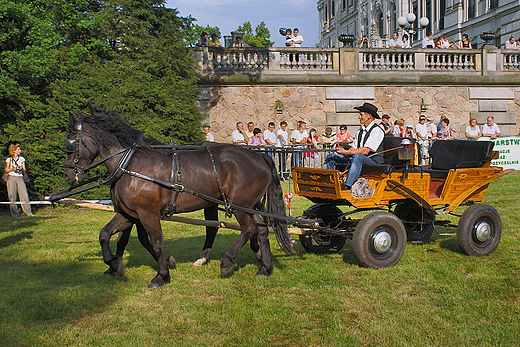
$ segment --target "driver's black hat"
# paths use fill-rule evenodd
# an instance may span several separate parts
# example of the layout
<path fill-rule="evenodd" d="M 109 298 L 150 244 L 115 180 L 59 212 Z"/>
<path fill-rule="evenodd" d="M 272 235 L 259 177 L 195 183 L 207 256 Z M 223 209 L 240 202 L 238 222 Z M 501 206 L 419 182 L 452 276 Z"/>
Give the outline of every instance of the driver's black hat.
<path fill-rule="evenodd" d="M 374 118 L 378 119 L 382 119 L 381 118 L 377 113 L 378 109 L 375 105 L 365 102 L 362 106 L 356 107 L 353 108 L 356 109 L 360 111 L 361 112 L 365 112 L 371 114 Z"/>

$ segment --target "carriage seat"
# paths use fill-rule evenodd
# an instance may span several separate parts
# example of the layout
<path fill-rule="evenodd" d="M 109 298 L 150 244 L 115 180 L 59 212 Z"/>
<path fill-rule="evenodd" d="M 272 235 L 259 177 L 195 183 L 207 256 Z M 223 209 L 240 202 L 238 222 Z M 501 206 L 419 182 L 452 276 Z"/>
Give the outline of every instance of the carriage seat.
<path fill-rule="evenodd" d="M 438 140 L 434 141 L 429 151 L 432 163 L 424 166 L 414 167 L 414 172 L 418 172 L 429 173 L 432 179 L 446 179 L 450 169 L 473 168 L 483 167 L 492 157 L 494 144 L 490 141 L 451 140 Z"/>
<path fill-rule="evenodd" d="M 384 164 L 368 165 L 363 165 L 361 175 L 377 175 L 388 174 L 405 165 L 405 161 L 399 160 L 398 156 L 398 152 L 397 148 L 401 148 L 401 141 L 405 138 L 401 137 L 389 136 L 385 136 L 383 140 L 383 150 L 387 150 L 395 148 L 395 150 L 391 150 L 383 153 L 384 159 Z M 408 139 L 415 143 L 416 139 Z"/>

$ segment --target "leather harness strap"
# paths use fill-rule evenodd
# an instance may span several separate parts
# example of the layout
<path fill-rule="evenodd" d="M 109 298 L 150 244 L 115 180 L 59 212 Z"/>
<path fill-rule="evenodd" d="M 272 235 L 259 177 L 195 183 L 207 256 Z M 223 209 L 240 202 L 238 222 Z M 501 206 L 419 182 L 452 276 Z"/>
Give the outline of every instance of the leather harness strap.
<path fill-rule="evenodd" d="M 181 178 L 182 174 L 181 174 L 179 162 L 178 157 L 178 150 L 177 145 L 172 147 L 172 164 L 169 182 L 175 184 L 181 184 Z M 166 210 L 162 214 L 162 216 L 170 216 L 176 213 L 176 209 L 178 194 L 179 196 L 179 191 L 175 191 L 175 196 L 172 202 L 172 196 L 173 192 L 170 188 L 169 193 L 168 200 L 166 204 Z"/>
<path fill-rule="evenodd" d="M 209 154 L 212 164 L 213 169 L 216 179 L 221 196 L 223 201 L 224 201 L 225 213 L 225 217 L 231 218 L 232 214 L 230 206 L 227 200 L 227 198 L 224 192 L 217 172 L 215 163 L 214 158 L 210 149 L 208 149 L 210 148 L 205 146 L 205 147 Z"/>

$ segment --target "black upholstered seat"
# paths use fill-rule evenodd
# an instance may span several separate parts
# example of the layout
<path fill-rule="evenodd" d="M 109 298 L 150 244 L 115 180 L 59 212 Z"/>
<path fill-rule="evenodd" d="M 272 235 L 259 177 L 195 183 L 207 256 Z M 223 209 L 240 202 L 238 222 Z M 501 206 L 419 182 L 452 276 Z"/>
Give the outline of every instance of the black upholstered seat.
<path fill-rule="evenodd" d="M 383 140 L 383 150 L 388 151 L 383 153 L 384 159 L 384 164 L 368 165 L 363 165 L 361 175 L 375 175 L 388 174 L 397 169 L 403 166 L 406 163 L 398 158 L 398 148 L 401 148 L 401 142 L 404 138 L 403 137 L 385 136 Z M 409 139 L 414 143 L 415 143 L 415 139 Z"/>
<path fill-rule="evenodd" d="M 432 179 L 445 179 L 451 169 L 472 168 L 482 167 L 485 163 L 491 159 L 494 145 L 492 141 L 481 141 L 459 140 L 447 141 L 449 140 L 437 140 L 432 145 L 430 149 L 430 155 L 432 163 L 426 166 L 414 167 L 414 172 L 421 172 L 430 174 Z"/>

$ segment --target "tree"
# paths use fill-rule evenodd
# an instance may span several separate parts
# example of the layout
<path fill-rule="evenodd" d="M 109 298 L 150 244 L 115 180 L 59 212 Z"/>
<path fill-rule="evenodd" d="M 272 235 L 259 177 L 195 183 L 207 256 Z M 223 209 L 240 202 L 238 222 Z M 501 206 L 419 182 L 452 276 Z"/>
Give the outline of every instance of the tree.
<path fill-rule="evenodd" d="M 271 36 L 269 30 L 266 25 L 263 21 L 255 27 L 255 33 L 253 36 L 252 24 L 248 21 L 238 27 L 237 31 L 241 31 L 244 32 L 243 39 L 247 44 L 253 47 L 273 47 L 274 42 L 269 40 Z"/>
<path fill-rule="evenodd" d="M 208 35 L 208 40 L 212 33 L 217 33 L 219 39 L 221 37 L 221 33 L 219 27 L 211 27 L 209 24 L 204 27 L 196 24 L 192 24 L 192 21 L 196 21 L 191 16 L 186 19 L 184 26 L 183 33 L 184 39 L 187 45 L 191 46 L 195 46 L 196 42 L 201 37 L 202 32 L 206 32 Z"/>
<path fill-rule="evenodd" d="M 12 1 L 0 0 L 0 135 L 0 145 L 3 149 L 10 139 L 23 143 L 24 155 L 32 180 L 29 186 L 31 197 L 42 197 L 66 184 L 62 177 L 63 163 L 65 155 L 63 145 L 67 127 L 69 113 L 83 113 L 89 101 L 95 101 L 108 109 L 120 111 L 124 119 L 147 136 L 163 141 L 193 142 L 202 140 L 201 125 L 202 118 L 197 108 L 198 92 L 192 61 L 183 41 L 183 29 L 187 19 L 179 17 L 177 10 L 164 8 L 164 1 L 135 0 L 87 0 L 72 2 L 58 0 Z"/>

